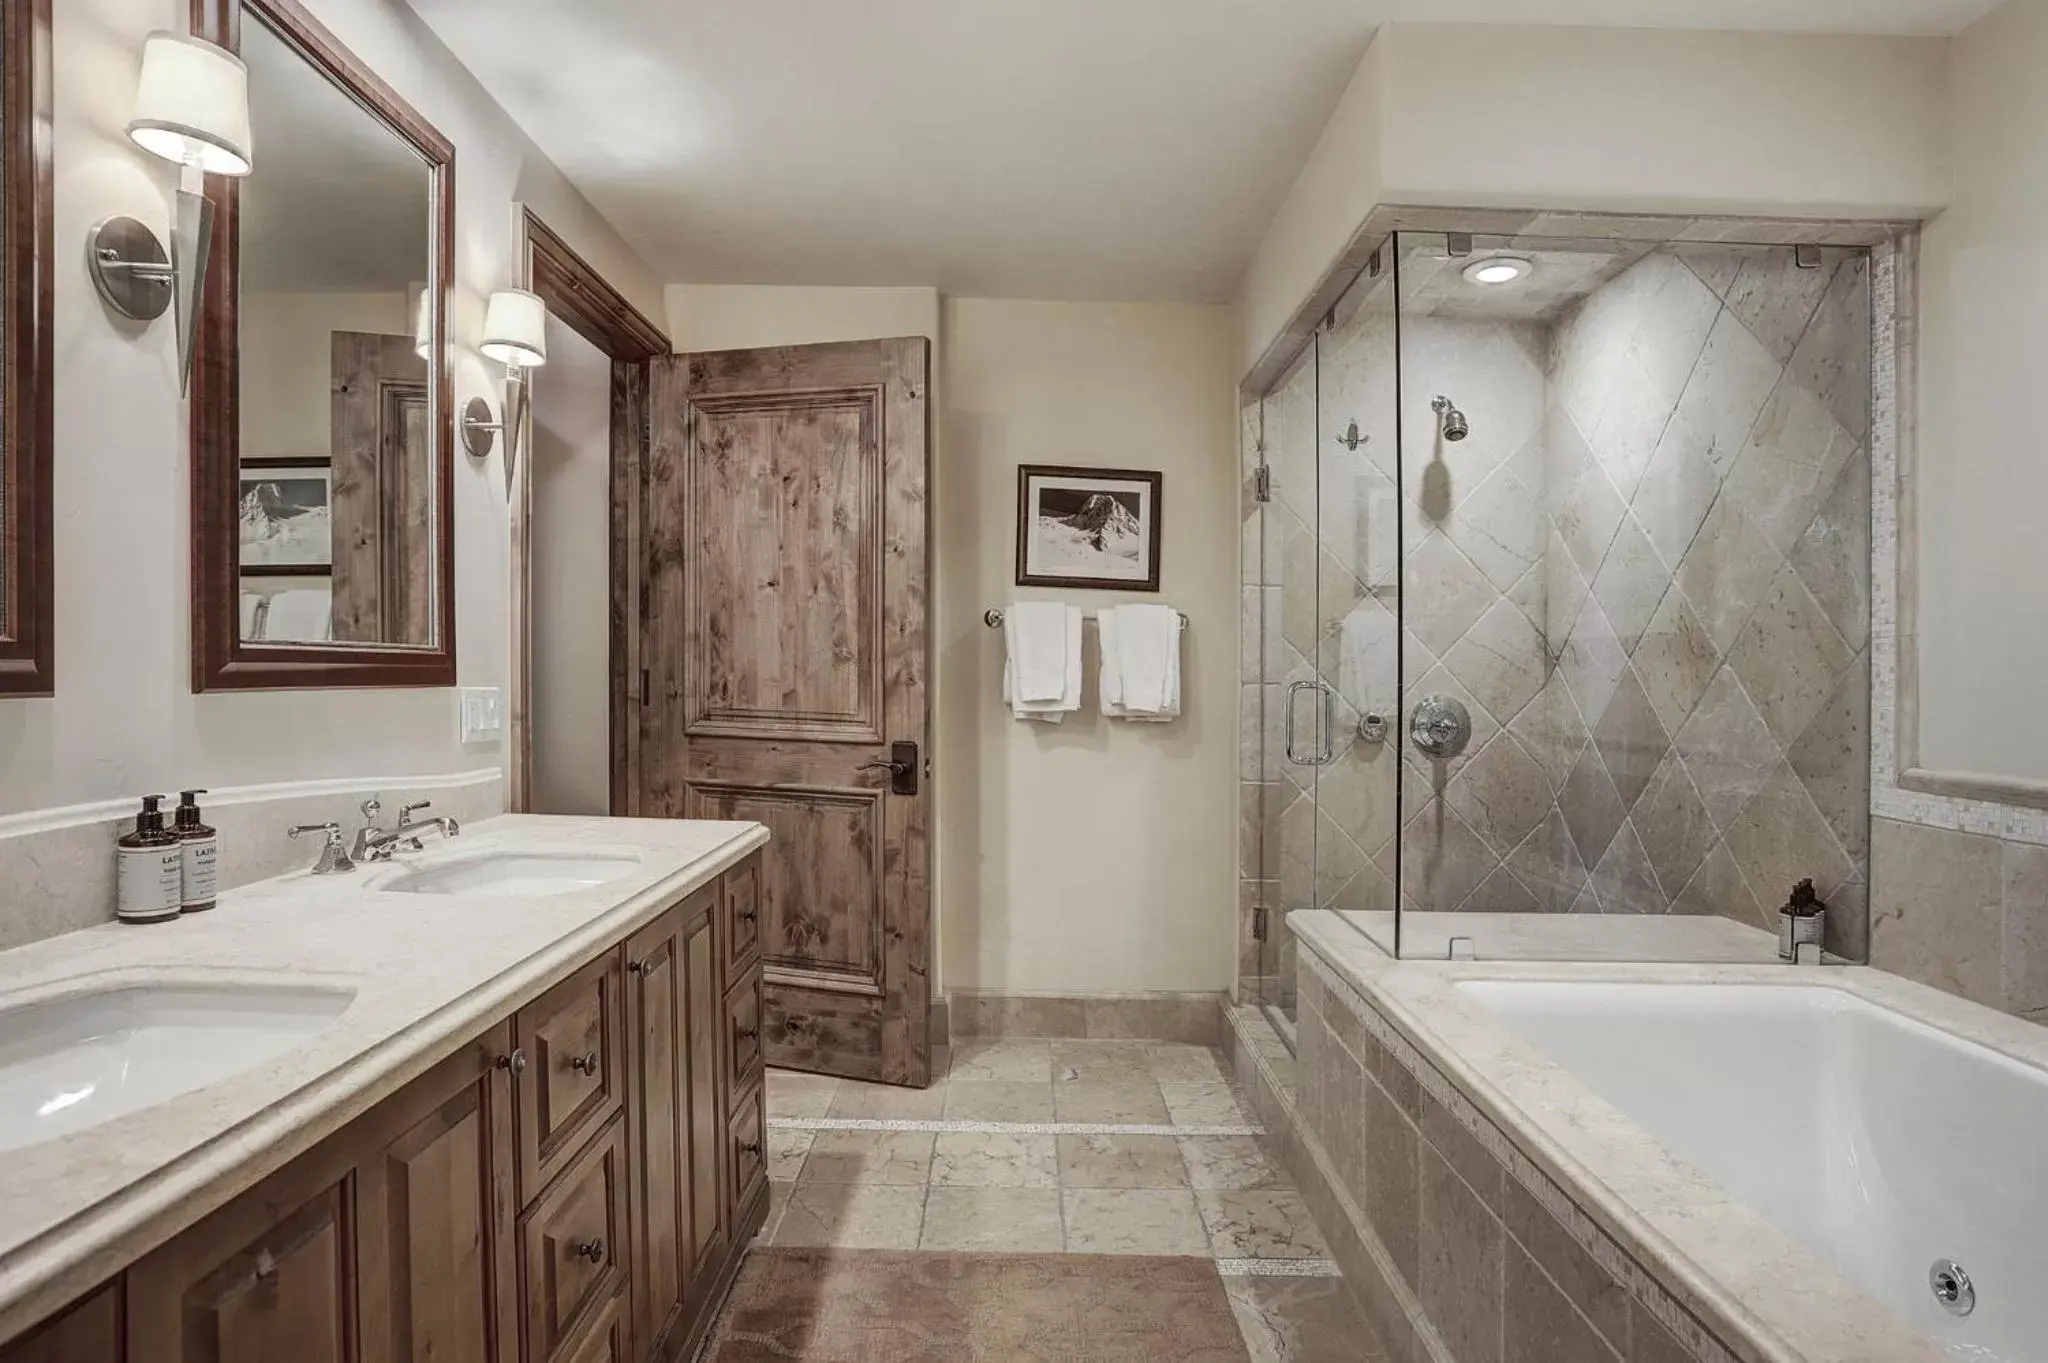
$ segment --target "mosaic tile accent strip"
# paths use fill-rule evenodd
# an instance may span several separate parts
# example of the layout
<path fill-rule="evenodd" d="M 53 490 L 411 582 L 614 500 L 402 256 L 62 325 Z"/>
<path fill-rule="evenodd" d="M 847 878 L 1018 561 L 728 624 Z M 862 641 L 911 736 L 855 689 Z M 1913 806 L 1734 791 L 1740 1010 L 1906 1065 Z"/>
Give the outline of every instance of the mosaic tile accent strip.
<path fill-rule="evenodd" d="M 1185 1124 L 1050 1122 L 1004 1122 L 996 1121 L 802 1117 L 769 1117 L 767 1125 L 772 1129 L 819 1131 L 846 1131 L 1039 1135 L 1145 1135 L 1179 1137 L 1231 1136 L 1259 1137 L 1266 1134 L 1264 1127 L 1251 1124 Z"/>
<path fill-rule="evenodd" d="M 1343 1275 L 1333 1259 L 1271 1259 L 1219 1258 L 1214 1261 L 1219 1275 L 1223 1277 L 1286 1277 L 1339 1278 Z"/>

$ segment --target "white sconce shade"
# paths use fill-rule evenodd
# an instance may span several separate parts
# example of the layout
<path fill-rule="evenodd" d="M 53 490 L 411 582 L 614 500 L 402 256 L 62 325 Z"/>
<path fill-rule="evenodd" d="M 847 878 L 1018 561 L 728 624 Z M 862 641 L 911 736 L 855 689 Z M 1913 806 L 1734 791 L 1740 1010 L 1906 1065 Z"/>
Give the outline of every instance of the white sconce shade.
<path fill-rule="evenodd" d="M 413 310 L 416 353 L 423 359 L 429 360 L 433 359 L 433 301 L 431 293 L 422 285 L 408 287 L 413 296 Z"/>
<path fill-rule="evenodd" d="M 147 150 L 170 161 L 228 177 L 248 174 L 252 164 L 247 72 L 238 56 L 201 39 L 159 30 L 146 39 L 134 114 L 127 131 L 132 140 Z"/>
<path fill-rule="evenodd" d="M 537 367 L 546 363 L 545 325 L 547 315 L 544 301 L 531 292 L 513 289 L 494 292 L 488 302 L 484 335 L 480 348 L 482 355 L 509 365 Z"/>

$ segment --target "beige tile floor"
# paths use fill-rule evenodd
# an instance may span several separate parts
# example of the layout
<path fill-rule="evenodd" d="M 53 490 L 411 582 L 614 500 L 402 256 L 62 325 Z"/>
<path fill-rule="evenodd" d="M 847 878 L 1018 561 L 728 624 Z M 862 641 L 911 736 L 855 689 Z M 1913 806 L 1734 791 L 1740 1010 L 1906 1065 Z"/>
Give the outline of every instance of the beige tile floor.
<path fill-rule="evenodd" d="M 1260 1141 L 1258 1123 L 1229 1080 L 1220 1053 L 1205 1047 L 1124 1041 L 991 1039 L 968 1041 L 938 1059 L 938 1076 L 927 1090 L 909 1090 L 771 1069 L 767 1082 L 771 1210 L 759 1244 L 931 1251 L 1196 1255 L 1216 1258 L 1254 1363 L 1318 1363 L 1383 1357 L 1352 1305 L 1307 1207 Z"/>

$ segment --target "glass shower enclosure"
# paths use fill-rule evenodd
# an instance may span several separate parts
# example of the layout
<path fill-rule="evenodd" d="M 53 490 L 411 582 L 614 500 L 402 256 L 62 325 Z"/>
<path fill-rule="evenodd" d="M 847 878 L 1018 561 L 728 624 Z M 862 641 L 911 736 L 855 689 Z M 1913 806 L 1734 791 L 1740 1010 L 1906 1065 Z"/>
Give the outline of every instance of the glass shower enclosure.
<path fill-rule="evenodd" d="M 1442 958 L 1456 948 L 1486 958 L 1752 959 L 1794 884 L 1807 879 L 1830 905 L 1830 948 L 1853 960 L 1866 955 L 1869 714 L 1869 253 L 1860 249 L 1708 242 L 1535 239 L 1402 232 L 1389 238 L 1246 418 L 1243 995 L 1291 1030 L 1296 960 L 1290 913 L 1331 909 L 1391 955 Z"/>

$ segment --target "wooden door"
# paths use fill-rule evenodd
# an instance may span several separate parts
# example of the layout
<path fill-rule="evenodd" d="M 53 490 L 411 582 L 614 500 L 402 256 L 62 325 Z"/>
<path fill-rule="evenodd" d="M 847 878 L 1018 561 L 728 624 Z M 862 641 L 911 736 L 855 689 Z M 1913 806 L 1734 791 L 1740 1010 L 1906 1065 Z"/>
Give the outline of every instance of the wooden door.
<path fill-rule="evenodd" d="M 339 331 L 332 333 L 331 457 L 332 629 L 334 640 L 427 646 L 434 642 L 432 611 L 435 594 L 433 447 L 430 428 L 428 366 L 410 337 Z"/>
<path fill-rule="evenodd" d="M 928 1083 L 929 938 L 928 481 L 929 342 L 915 338 L 681 355 L 652 363 L 652 435 L 643 520 L 641 811 L 647 815 L 760 821 L 772 831 L 762 869 L 760 928 L 766 980 L 764 1047 L 768 1063 L 903 1085 Z M 916 747 L 895 790 L 889 765 L 905 743 Z"/>

